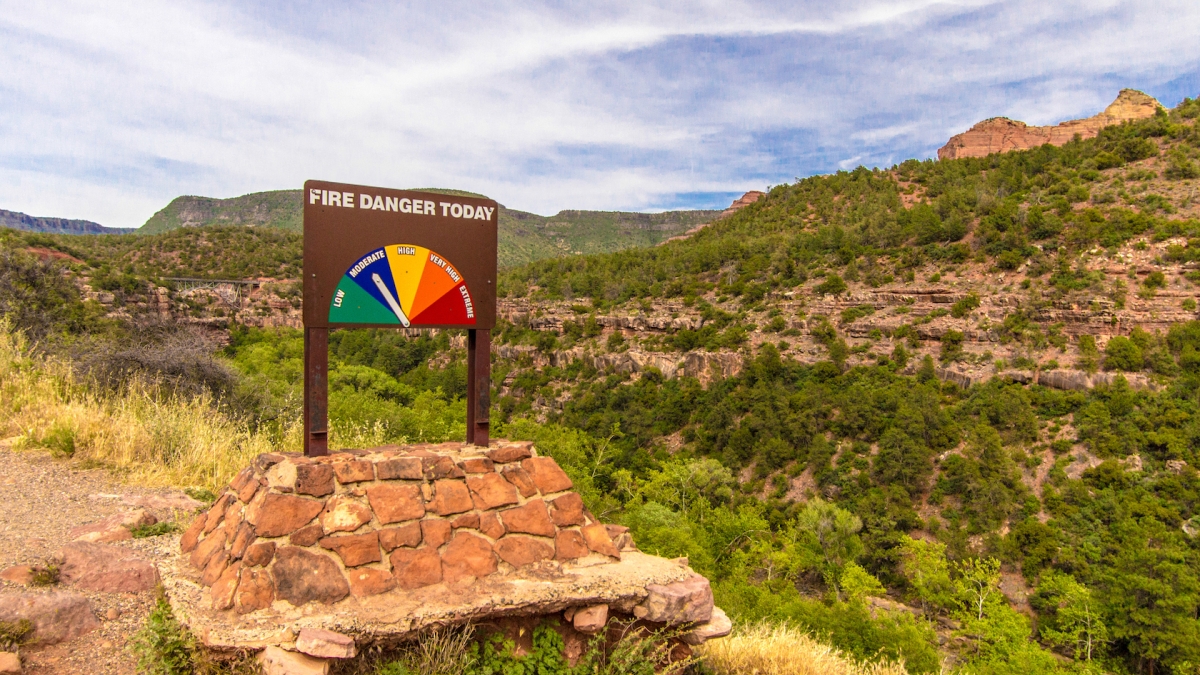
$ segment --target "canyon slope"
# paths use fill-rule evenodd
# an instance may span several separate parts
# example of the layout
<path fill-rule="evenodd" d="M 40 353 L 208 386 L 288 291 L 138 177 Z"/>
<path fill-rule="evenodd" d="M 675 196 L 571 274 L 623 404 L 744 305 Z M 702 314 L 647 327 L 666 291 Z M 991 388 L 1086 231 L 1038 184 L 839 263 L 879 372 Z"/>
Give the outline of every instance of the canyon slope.
<path fill-rule="evenodd" d="M 1124 89 L 1103 112 L 1088 118 L 1068 121 L 1052 126 L 1030 126 L 1022 122 L 1003 117 L 994 117 L 978 123 L 966 132 L 955 135 L 937 153 L 939 159 L 944 160 L 971 157 L 984 157 L 990 154 L 1029 149 L 1048 143 L 1059 147 L 1077 136 L 1084 139 L 1093 138 L 1104 127 L 1125 122 L 1153 117 L 1162 106 L 1157 100 L 1137 90 Z"/>

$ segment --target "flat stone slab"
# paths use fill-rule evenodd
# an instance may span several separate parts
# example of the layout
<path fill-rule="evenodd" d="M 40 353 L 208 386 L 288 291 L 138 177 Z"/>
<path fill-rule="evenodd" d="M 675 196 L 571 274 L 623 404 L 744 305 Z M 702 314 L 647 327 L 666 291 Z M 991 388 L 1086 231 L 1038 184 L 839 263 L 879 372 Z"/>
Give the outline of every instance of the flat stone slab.
<path fill-rule="evenodd" d="M 572 562 L 546 560 L 514 570 L 451 584 L 443 582 L 410 590 L 398 589 L 366 597 L 349 596 L 332 604 L 310 603 L 297 607 L 277 598 L 269 607 L 247 614 L 212 609 L 212 591 L 201 582 L 201 573 L 190 565 L 187 555 L 178 553 L 159 564 L 164 586 L 177 618 L 185 624 L 212 649 L 256 649 L 274 645 L 291 646 L 304 628 L 329 630 L 354 637 L 358 645 L 399 640 L 428 626 L 464 624 L 497 617 L 546 615 L 569 608 L 607 605 L 615 611 L 629 614 L 650 595 L 647 586 L 663 586 L 692 579 L 696 574 L 683 563 L 628 550 L 619 562 L 598 555 Z"/>

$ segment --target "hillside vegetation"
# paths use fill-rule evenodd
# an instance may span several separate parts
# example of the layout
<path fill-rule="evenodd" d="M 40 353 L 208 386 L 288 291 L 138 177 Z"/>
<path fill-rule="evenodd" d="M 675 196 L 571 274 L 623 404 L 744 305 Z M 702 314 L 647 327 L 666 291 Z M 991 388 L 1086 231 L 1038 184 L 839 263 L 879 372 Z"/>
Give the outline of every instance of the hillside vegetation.
<path fill-rule="evenodd" d="M 1193 193 L 1200 175 L 1199 104 L 1190 100 L 1152 119 L 1105 129 L 1094 139 L 978 159 L 903 163 L 886 170 L 859 169 L 776 187 L 756 203 L 688 237 L 653 248 L 537 261 L 504 272 L 494 370 L 494 435 L 533 440 L 564 467 L 594 514 L 629 526 L 639 549 L 665 556 L 682 556 L 712 580 L 717 602 L 742 626 L 763 622 L 810 634 L 881 673 L 899 661 L 911 673 L 1194 673 L 1200 658 L 1200 324 L 1196 313 L 1200 228 Z M 129 381 L 161 382 L 178 403 L 199 400 L 245 430 L 286 448 L 298 413 L 300 332 L 233 325 L 204 353 L 169 330 L 152 331 L 146 292 L 148 262 L 113 263 L 72 248 L 80 262 L 38 260 L 27 234 L 2 238 L 12 271 L 0 288 L 0 306 L 24 307 L 15 325 L 40 339 L 35 347 L 8 348 L 13 372 L 68 367 L 72 377 L 118 396 Z M 461 435 L 465 376 L 461 336 L 344 330 L 331 338 L 331 412 L 342 443 L 380 443 Z M 66 434 L 55 405 L 43 413 L 4 412 L 10 432 L 51 448 Z M 712 655 L 714 667 L 784 672 L 778 647 L 760 655 L 744 644 L 740 654 Z M 67 269 L 105 279 L 118 297 L 104 306 L 72 289 Z M 232 242 L 249 242 L 269 229 L 203 228 Z M 87 435 L 72 435 L 75 451 L 111 461 Z M 213 311 L 188 304 L 188 321 L 213 328 Z M 281 269 L 268 240 L 261 239 L 261 269 Z M 752 641 L 786 643 L 794 634 L 765 628 Z M 134 334 L 143 340 L 136 349 L 103 349 Z M 146 260 L 169 261 L 170 249 L 144 253 Z M 155 353 L 190 353 L 188 359 L 148 358 Z M 211 259 L 227 245 L 213 239 Z M 145 460 L 171 465 L 173 455 Z"/>

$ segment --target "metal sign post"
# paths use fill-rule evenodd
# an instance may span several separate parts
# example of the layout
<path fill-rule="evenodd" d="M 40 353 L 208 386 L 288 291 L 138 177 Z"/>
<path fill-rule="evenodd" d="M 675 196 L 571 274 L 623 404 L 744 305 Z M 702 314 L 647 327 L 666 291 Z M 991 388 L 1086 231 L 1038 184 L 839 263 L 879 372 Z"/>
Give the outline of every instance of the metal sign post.
<path fill-rule="evenodd" d="M 498 204 L 490 199 L 313 181 L 307 181 L 304 190 L 303 321 L 305 329 L 304 402 L 305 454 L 311 456 L 328 454 L 328 333 L 330 328 L 465 328 L 468 332 L 467 442 L 488 445 L 490 414 L 490 331 L 495 326 Z"/>

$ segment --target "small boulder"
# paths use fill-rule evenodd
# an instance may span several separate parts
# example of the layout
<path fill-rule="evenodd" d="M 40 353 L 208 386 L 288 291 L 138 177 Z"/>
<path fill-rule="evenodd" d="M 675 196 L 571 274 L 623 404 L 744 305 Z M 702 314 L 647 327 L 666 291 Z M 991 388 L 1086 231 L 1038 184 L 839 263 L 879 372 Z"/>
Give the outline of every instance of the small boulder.
<path fill-rule="evenodd" d="M 302 628 L 295 642 L 296 650 L 314 657 L 333 659 L 346 659 L 353 658 L 357 653 L 354 639 L 346 635 L 329 630 L 314 628 Z"/>
<path fill-rule="evenodd" d="M 601 604 L 581 609 L 577 609 L 574 613 L 571 619 L 574 628 L 579 631 L 588 634 L 593 634 L 598 632 L 604 628 L 607 622 L 609 609 L 607 604 Z"/>
<path fill-rule="evenodd" d="M 328 675 L 330 666 L 329 660 L 316 658 L 297 652 L 290 652 L 275 646 L 269 646 L 263 650 L 257 658 L 265 675 Z"/>
<path fill-rule="evenodd" d="M 0 675 L 15 675 L 22 672 L 22 666 L 20 658 L 18 654 L 11 652 L 0 652 Z"/>
<path fill-rule="evenodd" d="M 665 623 L 671 625 L 707 622 L 713 617 L 713 596 L 709 580 L 699 574 L 668 585 L 652 584 L 647 586 L 648 596 L 634 611 L 635 616 L 648 621 Z"/>
<path fill-rule="evenodd" d="M 85 590 L 114 593 L 118 592 L 135 593 L 153 590 L 158 583 L 159 577 L 156 567 L 129 549 L 107 544 L 84 542 L 72 542 L 63 548 L 59 555 L 62 560 L 61 577 L 63 581 Z"/>
<path fill-rule="evenodd" d="M 727 636 L 732 631 L 732 622 L 723 610 L 714 606 L 710 620 L 697 626 L 680 638 L 686 643 L 693 646 L 700 645 L 707 640 Z"/>
<path fill-rule="evenodd" d="M 75 639 L 99 627 L 99 622 L 94 615 L 90 602 L 82 595 L 66 592 L 24 593 L 0 595 L 0 621 L 15 622 L 26 619 L 34 625 L 34 639 L 41 644 L 54 644 Z"/>

